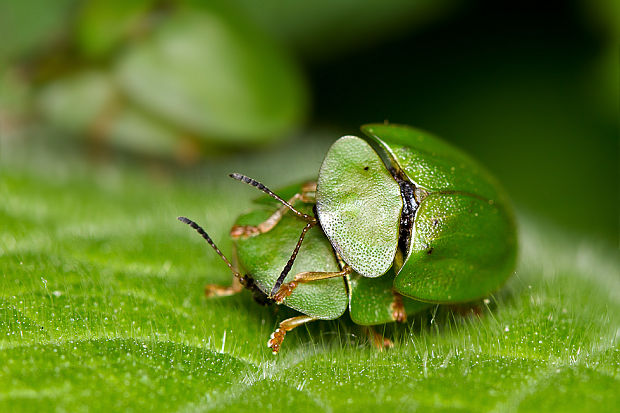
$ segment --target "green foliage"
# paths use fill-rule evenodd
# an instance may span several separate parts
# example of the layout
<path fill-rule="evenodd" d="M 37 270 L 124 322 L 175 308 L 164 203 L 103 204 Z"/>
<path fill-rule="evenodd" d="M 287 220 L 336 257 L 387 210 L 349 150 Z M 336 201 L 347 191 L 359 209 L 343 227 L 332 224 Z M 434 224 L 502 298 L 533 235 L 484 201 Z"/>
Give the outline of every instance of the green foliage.
<path fill-rule="evenodd" d="M 150 1 L 123 6 L 97 1 L 86 3 L 77 21 L 80 36 L 76 36 L 86 56 L 105 56 L 110 62 L 104 67 L 92 64 L 86 69 L 72 62 L 67 65 L 74 67 L 69 75 L 58 76 L 45 84 L 36 95 L 35 101 L 38 109 L 49 124 L 79 137 L 109 141 L 124 149 L 165 158 L 183 157 L 183 152 L 191 152 L 191 145 L 239 147 L 256 145 L 281 138 L 297 128 L 305 116 L 307 95 L 304 82 L 297 66 L 281 48 L 248 21 L 226 8 L 212 6 L 201 9 L 181 9 L 171 12 L 122 47 L 118 46 L 132 30 L 138 32 L 139 22 L 146 19 Z"/>
<path fill-rule="evenodd" d="M 91 57 L 102 57 L 112 52 L 114 48 L 119 46 L 125 39 L 131 37 L 131 33 L 136 31 L 155 2 L 154 0 L 136 0 L 129 2 L 121 0 L 90 0 L 82 3 L 76 22 L 76 29 L 75 39 L 84 55 Z"/>
<path fill-rule="evenodd" d="M 248 0 L 234 0 L 229 2 L 236 5 L 256 23 L 266 31 L 304 57 L 315 59 L 325 59 L 341 53 L 356 49 L 361 49 L 380 42 L 380 40 L 408 30 L 420 30 L 453 13 L 466 3 L 460 0 L 386 0 L 382 1 L 354 0 L 341 0 L 337 2 L 326 0 L 317 0 L 310 2 L 294 2 L 283 0 L 266 0 L 259 2 Z"/>
<path fill-rule="evenodd" d="M 128 98 L 154 114 L 186 128 L 191 132 L 220 144 L 249 146 L 284 136 L 298 126 L 305 113 L 305 92 L 303 82 L 296 66 L 271 40 L 245 20 L 233 14 L 215 8 L 199 12 L 195 10 L 180 11 L 170 17 L 151 38 L 139 43 L 120 58 L 116 73 L 119 82 Z"/>
<path fill-rule="evenodd" d="M 27 0 L 16 2 L 9 1 L 0 3 L 0 35 L 3 40 L 0 44 L 0 68 L 9 61 L 37 49 L 51 37 L 55 37 L 66 23 L 69 10 L 75 5 L 76 0 L 60 0 L 51 4 L 45 0 Z"/>
<path fill-rule="evenodd" d="M 384 332 L 396 341 L 394 349 L 380 353 L 369 344 L 361 328 L 346 320 L 313 323 L 288 334 L 280 355 L 274 358 L 265 345 L 271 331 L 286 314 L 256 305 L 247 293 L 232 297 L 205 300 L 202 293 L 205 282 L 229 283 L 227 268 L 192 231 L 174 219 L 183 213 L 202 223 L 227 254 L 231 247 L 226 235 L 236 216 L 250 207 L 248 200 L 256 193 L 226 178 L 224 172 L 235 167 L 214 162 L 206 171 L 185 173 L 144 172 L 128 166 L 118 170 L 101 165 L 94 171 L 77 162 L 9 159 L 3 151 L 0 186 L 0 411 L 82 410 L 241 411 L 247 409 L 285 411 L 365 411 L 372 409 L 435 411 L 610 411 L 620 406 L 620 353 L 617 342 L 620 325 L 619 267 L 616 253 L 607 247 L 550 228 L 530 217 L 520 215 L 522 250 L 517 274 L 498 293 L 473 308 L 434 308 L 402 326 L 387 325 Z M 282 184 L 312 170 L 313 161 L 278 153 L 262 158 L 263 167 L 242 161 L 244 172 L 255 172 L 268 183 Z M 301 168 L 283 177 L 265 168 L 287 163 Z"/>

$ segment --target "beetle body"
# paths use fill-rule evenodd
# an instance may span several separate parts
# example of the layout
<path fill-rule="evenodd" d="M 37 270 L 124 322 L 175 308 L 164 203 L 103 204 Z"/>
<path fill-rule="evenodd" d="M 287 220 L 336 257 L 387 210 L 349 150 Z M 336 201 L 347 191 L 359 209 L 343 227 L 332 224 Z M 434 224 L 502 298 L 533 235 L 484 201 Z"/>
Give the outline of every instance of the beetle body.
<path fill-rule="evenodd" d="M 358 324 L 369 325 L 405 320 L 406 315 L 425 309 L 431 303 L 461 303 L 481 298 L 499 288 L 513 270 L 516 257 L 516 230 L 510 204 L 497 182 L 485 169 L 464 153 L 432 135 L 406 126 L 374 124 L 361 127 L 367 138 L 345 136 L 336 141 L 329 150 L 319 171 L 317 184 L 309 189 L 297 186 L 281 192 L 289 202 L 285 201 L 255 180 L 236 174 L 230 176 L 259 188 L 271 196 L 258 199 L 255 209 L 239 218 L 231 231 L 240 268 L 232 266 L 203 231 L 203 235 L 243 282 L 249 281 L 269 299 L 297 310 L 304 315 L 283 321 L 267 343 L 276 354 L 287 331 L 308 321 L 339 318 L 348 308 L 352 320 Z"/>
<path fill-rule="evenodd" d="M 319 171 L 316 199 L 319 221 L 338 254 L 355 270 L 366 277 L 380 277 L 391 267 L 396 274 L 394 285 L 395 291 L 412 298 L 429 302 L 445 303 L 470 301 L 484 296 L 500 287 L 513 270 L 516 256 L 516 231 L 512 212 L 507 198 L 497 182 L 484 168 L 467 155 L 445 142 L 425 132 L 404 126 L 373 124 L 361 127 L 367 139 L 350 136 L 341 137 L 330 149 Z"/>

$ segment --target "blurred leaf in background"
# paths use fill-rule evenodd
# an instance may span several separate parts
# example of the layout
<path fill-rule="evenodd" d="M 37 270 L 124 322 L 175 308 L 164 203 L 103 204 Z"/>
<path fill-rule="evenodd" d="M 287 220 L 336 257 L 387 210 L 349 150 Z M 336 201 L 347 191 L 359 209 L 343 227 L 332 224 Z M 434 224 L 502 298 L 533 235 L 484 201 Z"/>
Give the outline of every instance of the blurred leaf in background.
<path fill-rule="evenodd" d="M 308 92 L 299 68 L 287 52 L 235 9 L 222 2 L 209 2 L 197 7 L 181 2 L 110 2 L 92 0 L 74 3 L 70 9 L 56 4 L 34 5 L 32 9 L 58 8 L 57 30 L 61 33 L 55 43 L 33 31 L 31 43 L 16 45 L 5 57 L 18 57 L 10 69 L 19 73 L 30 88 L 35 113 L 42 115 L 43 123 L 77 137 L 89 139 L 98 143 L 110 141 L 122 148 L 159 157 L 194 158 L 201 152 L 211 150 L 215 147 L 232 148 L 251 147 L 286 137 L 301 126 L 307 114 Z M 28 11 L 10 18 L 14 25 L 33 25 Z"/>
<path fill-rule="evenodd" d="M 365 47 L 398 32 L 424 25 L 453 9 L 458 2 L 419 0 L 412 2 L 397 0 L 382 2 L 247 2 L 242 0 L 201 2 L 188 0 L 168 1 L 142 0 L 133 2 L 92 0 L 51 3 L 32 1 L 25 6 L 4 5 L 0 11 L 9 22 L 4 31 L 18 36 L 19 42 L 9 43 L 1 55 L 22 78 L 32 97 L 32 113 L 40 116 L 43 124 L 98 145 L 108 143 L 131 152 L 184 161 L 195 159 L 202 153 L 218 153 L 223 149 L 253 148 L 288 137 L 303 126 L 308 115 L 309 92 L 296 55 L 308 58 L 332 56 L 344 50 Z M 32 17 L 45 14 L 41 22 Z"/>
<path fill-rule="evenodd" d="M 142 31 L 146 31 L 153 22 L 149 14 L 158 2 L 154 0 L 136 0 L 132 1 L 112 0 L 107 1 L 99 0 L 83 1 L 75 17 L 75 29 L 74 33 L 76 45 L 83 55 L 94 59 L 99 58 L 104 59 L 113 53 L 115 49 L 120 47 L 129 39 Z"/>
<path fill-rule="evenodd" d="M 230 145 L 244 144 L 249 146 L 284 136 L 300 123 L 305 113 L 305 94 L 300 76 L 290 60 L 260 32 L 253 29 L 250 23 L 214 9 L 197 11 L 183 10 L 178 12 L 159 27 L 157 32 L 143 43 L 137 44 L 120 58 L 116 70 L 116 80 L 129 99 L 161 118 L 166 119 L 214 142 Z"/>
<path fill-rule="evenodd" d="M 23 1 L 9 1 L 0 3 L 0 33 L 3 39 L 0 45 L 0 67 L 5 68 L 6 64 L 33 53 L 43 45 L 50 44 L 66 31 L 67 17 L 77 0 L 62 0 L 56 1 L 52 4 L 44 0 L 25 0 Z"/>

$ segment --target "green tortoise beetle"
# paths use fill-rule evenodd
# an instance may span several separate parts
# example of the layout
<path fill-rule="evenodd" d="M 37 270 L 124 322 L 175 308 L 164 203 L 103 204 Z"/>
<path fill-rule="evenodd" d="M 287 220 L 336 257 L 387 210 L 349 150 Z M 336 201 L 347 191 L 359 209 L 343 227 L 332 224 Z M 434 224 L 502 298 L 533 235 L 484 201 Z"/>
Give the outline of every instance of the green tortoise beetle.
<path fill-rule="evenodd" d="M 286 201 L 255 180 L 239 174 L 230 174 L 233 178 L 255 186 L 282 205 L 277 209 L 254 211 L 239 218 L 231 232 L 236 252 L 233 260 L 247 271 L 245 277 L 225 258 L 202 229 L 184 217 L 180 219 L 196 228 L 226 262 L 238 281 L 228 288 L 208 286 L 209 293 L 221 295 L 238 292 L 244 285 L 267 302 L 283 303 L 305 314 L 282 322 L 267 344 L 276 354 L 286 332 L 299 325 L 317 319 L 334 319 L 343 314 L 348 305 L 353 322 L 368 325 L 398 321 L 432 303 L 459 303 L 478 299 L 499 288 L 513 270 L 516 257 L 516 230 L 510 205 L 501 188 L 491 175 L 466 154 L 430 134 L 405 126 L 372 123 L 361 128 L 367 137 L 344 136 L 335 142 L 329 150 L 320 169 L 316 185 L 306 184 Z M 299 237 L 295 232 L 300 220 L 306 223 Z"/>

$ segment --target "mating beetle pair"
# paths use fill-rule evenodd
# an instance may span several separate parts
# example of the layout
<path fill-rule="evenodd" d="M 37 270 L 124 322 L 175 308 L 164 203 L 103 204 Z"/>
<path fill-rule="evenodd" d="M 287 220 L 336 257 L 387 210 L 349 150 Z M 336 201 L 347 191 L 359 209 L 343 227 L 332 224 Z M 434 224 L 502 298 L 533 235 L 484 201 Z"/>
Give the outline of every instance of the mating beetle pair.
<path fill-rule="evenodd" d="M 419 311 L 432 303 L 461 303 L 481 298 L 500 287 L 513 271 L 516 255 L 516 230 L 509 202 L 499 185 L 487 171 L 467 155 L 445 142 L 427 133 L 410 127 L 384 124 L 372 124 L 361 127 L 366 137 L 345 136 L 336 141 L 329 150 L 321 166 L 316 184 L 310 183 L 284 190 L 286 201 L 255 180 L 238 174 L 230 174 L 233 178 L 255 186 L 270 196 L 258 200 L 259 207 L 240 217 L 231 230 L 235 250 L 232 263 L 222 254 L 202 228 L 187 218 L 178 218 L 197 230 L 225 261 L 235 276 L 232 287 L 208 286 L 208 293 L 223 295 L 235 293 L 245 287 L 253 291 L 259 301 L 283 304 L 304 314 L 283 321 L 267 343 L 274 353 L 278 352 L 286 332 L 304 323 L 318 319 L 328 320 L 340 317 L 348 307 L 352 320 L 358 324 L 369 325 L 406 320 L 406 315 Z"/>

